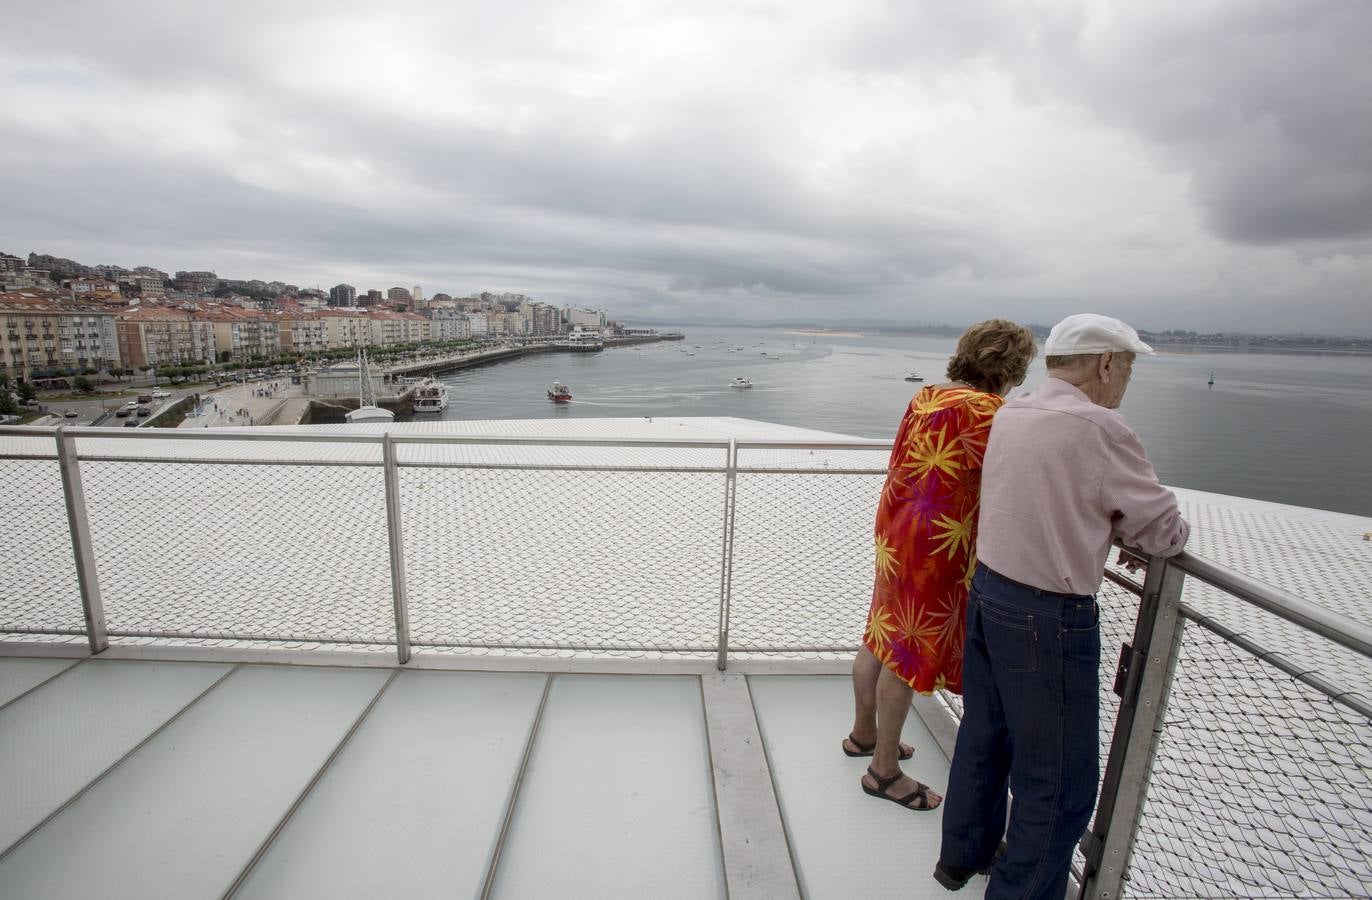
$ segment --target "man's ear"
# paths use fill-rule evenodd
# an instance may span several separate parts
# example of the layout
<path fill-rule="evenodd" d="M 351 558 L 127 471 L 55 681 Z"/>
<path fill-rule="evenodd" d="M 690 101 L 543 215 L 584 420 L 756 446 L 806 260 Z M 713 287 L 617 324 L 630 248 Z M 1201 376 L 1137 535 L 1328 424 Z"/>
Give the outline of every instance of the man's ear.
<path fill-rule="evenodd" d="M 1097 367 L 1099 380 L 1103 382 L 1108 382 L 1111 369 L 1114 359 L 1114 353 L 1111 351 L 1105 351 L 1099 356 Z"/>

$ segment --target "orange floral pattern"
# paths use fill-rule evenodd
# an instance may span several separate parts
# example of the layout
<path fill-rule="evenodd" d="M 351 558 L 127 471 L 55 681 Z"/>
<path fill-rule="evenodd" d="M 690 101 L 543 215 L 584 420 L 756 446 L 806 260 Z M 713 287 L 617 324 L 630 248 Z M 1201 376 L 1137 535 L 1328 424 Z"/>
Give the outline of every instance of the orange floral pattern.
<path fill-rule="evenodd" d="M 877 513 L 875 532 L 876 561 L 874 591 L 863 641 L 870 651 L 915 690 L 925 694 L 944 689 L 960 695 L 966 600 L 975 563 L 976 526 L 982 461 L 993 416 L 1004 402 L 1002 397 L 968 388 L 941 388 L 925 387 L 912 400 L 897 432 Z"/>

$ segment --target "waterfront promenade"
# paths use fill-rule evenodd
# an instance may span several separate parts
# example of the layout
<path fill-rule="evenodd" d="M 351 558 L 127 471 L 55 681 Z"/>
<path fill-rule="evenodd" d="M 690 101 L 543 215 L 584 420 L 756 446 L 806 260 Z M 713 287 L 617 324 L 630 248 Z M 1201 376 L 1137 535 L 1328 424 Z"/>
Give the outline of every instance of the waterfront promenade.
<path fill-rule="evenodd" d="M 260 425 L 272 420 L 280 420 L 287 424 L 296 424 L 308 402 L 290 404 L 290 401 L 306 401 L 301 385 L 292 385 L 289 378 L 281 378 L 268 381 L 225 386 L 202 393 L 199 405 L 188 413 L 178 428 L 215 428 Z M 289 404 L 294 409 L 299 409 L 293 420 L 279 414 L 286 411 L 283 406 Z"/>

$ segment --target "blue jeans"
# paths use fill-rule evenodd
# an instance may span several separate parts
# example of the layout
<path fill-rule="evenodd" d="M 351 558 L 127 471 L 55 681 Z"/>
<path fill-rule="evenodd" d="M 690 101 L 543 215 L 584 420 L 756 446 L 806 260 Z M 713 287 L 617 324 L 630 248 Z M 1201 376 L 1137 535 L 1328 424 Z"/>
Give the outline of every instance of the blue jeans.
<path fill-rule="evenodd" d="M 940 861 L 955 868 L 980 870 L 990 864 L 1004 833 L 1008 852 L 995 863 L 985 897 L 991 900 L 1063 899 L 1074 847 L 1089 824 L 1099 780 L 1098 743 L 1098 678 L 1100 647 L 1098 611 L 1094 597 L 1054 594 L 1013 582 L 978 563 L 969 595 L 963 665 L 964 714 L 958 733 L 943 813 Z M 1006 830 L 1007 783 L 1015 795 Z"/>

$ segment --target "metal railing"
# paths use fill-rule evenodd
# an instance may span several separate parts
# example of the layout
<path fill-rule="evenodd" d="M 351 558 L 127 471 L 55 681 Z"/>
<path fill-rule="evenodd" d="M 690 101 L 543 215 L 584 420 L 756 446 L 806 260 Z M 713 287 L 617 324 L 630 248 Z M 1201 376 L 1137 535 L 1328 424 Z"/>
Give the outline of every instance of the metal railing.
<path fill-rule="evenodd" d="M 236 433 L 0 427 L 0 468 L 9 484 L 0 558 L 0 633 L 85 636 L 95 654 L 116 638 L 392 646 L 402 665 L 414 651 L 692 654 L 726 667 L 737 654 L 847 654 L 858 646 L 872 570 L 871 523 L 891 444 L 883 441 L 826 442 L 567 438 L 248 430 Z M 1372 702 L 1353 688 L 1372 655 L 1372 628 L 1195 555 L 1150 560 L 1142 586 L 1112 570 L 1101 595 L 1103 649 L 1102 673 L 1102 752 L 1107 761 L 1095 822 L 1082 842 L 1077 868 L 1083 896 L 1351 896 L 1372 893 Z M 1253 636 L 1248 618 L 1278 618 L 1302 638 L 1296 651 Z M 1243 608 L 1238 621 L 1191 600 L 1190 585 L 1215 588 Z M 1310 639 L 1353 656 L 1353 671 L 1310 649 Z"/>
<path fill-rule="evenodd" d="M 0 598 L 0 631 L 86 635 L 96 653 L 116 638 L 392 645 L 403 664 L 413 648 L 631 653 L 687 653 L 714 657 L 723 669 L 732 653 L 844 653 L 856 648 L 866 601 L 852 602 L 871 570 L 870 515 L 851 489 L 855 480 L 874 498 L 884 475 L 889 443 L 870 441 L 826 442 L 447 436 L 410 434 L 165 431 L 0 428 L 10 445 L 0 458 L 27 490 L 10 498 L 26 529 L 10 535 L 11 561 L 32 558 L 0 579 L 31 596 Z M 59 541 L 77 549 L 76 580 L 54 578 Z M 815 530 L 817 501 L 845 527 Z M 75 593 L 94 626 L 70 618 Z M 803 591 L 794 576 L 799 557 L 808 561 Z"/>

